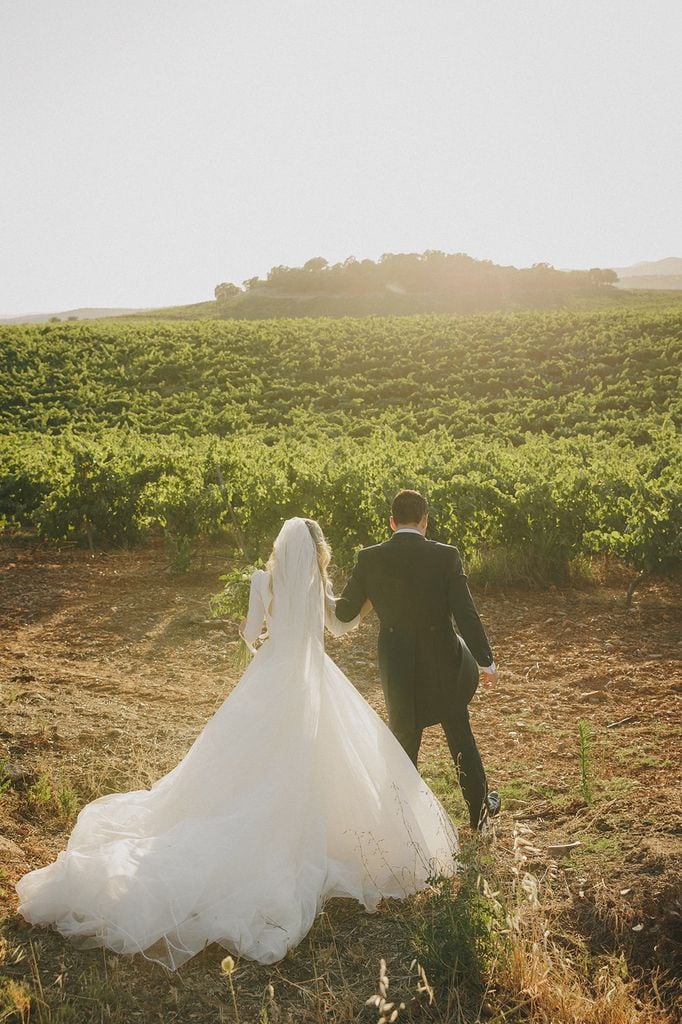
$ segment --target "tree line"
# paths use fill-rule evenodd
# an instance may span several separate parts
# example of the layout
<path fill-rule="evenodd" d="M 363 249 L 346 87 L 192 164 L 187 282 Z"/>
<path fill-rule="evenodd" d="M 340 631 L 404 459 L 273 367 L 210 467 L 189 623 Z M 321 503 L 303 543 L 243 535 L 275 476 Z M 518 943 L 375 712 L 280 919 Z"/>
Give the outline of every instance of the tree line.
<path fill-rule="evenodd" d="M 215 286 L 214 295 L 224 316 L 302 315 L 384 314 L 418 312 L 465 312 L 517 306 L 555 305 L 567 296 L 607 290 L 619 279 L 615 271 L 601 268 L 561 271 L 546 263 L 537 263 L 527 268 L 498 265 L 489 260 L 479 260 L 462 253 L 449 254 L 438 250 L 428 250 L 422 253 L 386 253 L 377 260 L 350 258 L 332 265 L 324 257 L 312 257 L 300 267 L 274 266 L 265 278 L 253 277 L 245 280 L 242 287 L 228 281 Z"/>

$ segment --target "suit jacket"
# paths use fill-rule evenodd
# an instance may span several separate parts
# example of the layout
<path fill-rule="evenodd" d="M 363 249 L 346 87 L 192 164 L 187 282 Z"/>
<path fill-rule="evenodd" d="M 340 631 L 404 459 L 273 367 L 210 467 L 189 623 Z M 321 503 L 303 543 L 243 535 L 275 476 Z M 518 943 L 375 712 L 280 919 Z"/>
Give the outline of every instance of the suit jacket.
<path fill-rule="evenodd" d="M 389 541 L 361 550 L 350 578 L 336 605 L 336 615 L 342 621 L 349 621 L 356 616 L 367 597 L 372 603 L 379 619 L 379 667 L 391 728 L 398 737 L 409 736 L 411 731 L 443 721 L 469 702 L 478 684 L 478 665 L 488 666 L 493 660 L 490 644 L 472 599 L 457 548 L 429 540 L 416 533 L 394 533 Z M 453 627 L 453 616 L 461 635 Z"/>

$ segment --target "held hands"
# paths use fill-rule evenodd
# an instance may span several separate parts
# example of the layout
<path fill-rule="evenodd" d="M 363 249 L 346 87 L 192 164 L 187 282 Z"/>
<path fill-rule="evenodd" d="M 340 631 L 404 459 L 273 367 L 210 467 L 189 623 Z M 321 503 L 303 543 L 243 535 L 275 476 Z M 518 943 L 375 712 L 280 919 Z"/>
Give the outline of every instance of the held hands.
<path fill-rule="evenodd" d="M 497 667 L 494 662 L 489 666 L 482 668 L 483 675 L 482 682 L 482 686 L 484 690 L 492 690 L 496 686 L 498 678 Z"/>

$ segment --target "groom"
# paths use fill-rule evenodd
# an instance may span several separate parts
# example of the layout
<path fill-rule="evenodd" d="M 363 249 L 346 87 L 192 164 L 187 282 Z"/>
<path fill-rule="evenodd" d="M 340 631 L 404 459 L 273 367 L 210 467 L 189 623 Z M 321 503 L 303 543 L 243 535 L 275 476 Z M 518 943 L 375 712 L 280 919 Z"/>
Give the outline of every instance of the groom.
<path fill-rule="evenodd" d="M 457 548 L 425 539 L 429 509 L 423 496 L 414 490 L 401 490 L 392 501 L 390 524 L 394 536 L 386 542 L 361 550 L 350 578 L 336 605 L 336 617 L 345 623 L 357 616 L 366 600 L 371 602 L 378 615 L 380 626 L 378 648 L 380 673 L 392 732 L 416 765 L 423 728 L 440 722 L 456 767 L 472 828 L 482 830 L 488 818 L 500 811 L 499 794 L 488 791 L 486 777 L 469 721 L 468 705 L 478 686 L 480 664 L 488 686 L 496 680 L 496 669 L 488 639 L 473 602 Z M 461 635 L 453 629 L 453 616 Z"/>

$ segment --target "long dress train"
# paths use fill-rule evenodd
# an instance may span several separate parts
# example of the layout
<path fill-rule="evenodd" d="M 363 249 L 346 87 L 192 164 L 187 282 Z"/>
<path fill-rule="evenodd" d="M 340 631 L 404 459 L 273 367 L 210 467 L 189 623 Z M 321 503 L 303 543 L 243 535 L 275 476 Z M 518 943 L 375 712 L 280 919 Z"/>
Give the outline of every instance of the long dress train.
<path fill-rule="evenodd" d="M 372 911 L 383 897 L 402 897 L 424 888 L 434 873 L 453 873 L 458 840 L 451 822 L 392 733 L 323 650 L 324 620 L 335 633 L 344 631 L 325 598 L 313 543 L 304 520 L 286 522 L 275 545 L 275 570 L 254 574 L 248 629 L 259 631 L 264 611 L 269 634 L 231 694 L 212 717 L 179 764 L 147 790 L 106 795 L 88 804 L 80 813 L 65 850 L 50 865 L 26 874 L 17 884 L 21 915 L 32 924 L 50 924 L 81 946 L 104 946 L 121 953 L 140 953 L 175 969 L 213 941 L 234 953 L 268 964 L 280 959 L 305 936 L 325 901 L 334 896 L 352 897 Z"/>

